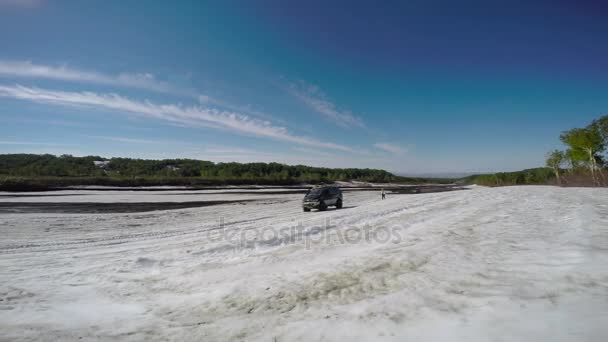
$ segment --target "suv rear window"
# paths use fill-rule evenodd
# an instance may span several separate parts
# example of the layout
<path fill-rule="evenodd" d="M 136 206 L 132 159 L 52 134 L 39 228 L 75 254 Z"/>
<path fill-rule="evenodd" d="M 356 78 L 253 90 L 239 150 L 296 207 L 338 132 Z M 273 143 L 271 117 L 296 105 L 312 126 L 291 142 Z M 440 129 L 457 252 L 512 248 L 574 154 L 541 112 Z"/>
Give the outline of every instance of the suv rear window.
<path fill-rule="evenodd" d="M 320 195 L 323 191 L 325 189 L 321 188 L 312 188 L 314 189 L 310 189 L 307 194 L 316 195 Z"/>

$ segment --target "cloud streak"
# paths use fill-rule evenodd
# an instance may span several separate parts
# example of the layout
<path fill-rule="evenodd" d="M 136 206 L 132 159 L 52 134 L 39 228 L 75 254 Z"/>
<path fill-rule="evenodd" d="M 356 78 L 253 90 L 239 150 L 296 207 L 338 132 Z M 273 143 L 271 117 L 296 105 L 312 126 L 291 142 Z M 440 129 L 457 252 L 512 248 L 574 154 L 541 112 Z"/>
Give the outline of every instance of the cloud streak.
<path fill-rule="evenodd" d="M 366 126 L 361 119 L 353 114 L 349 111 L 339 110 L 335 104 L 328 99 L 326 95 L 322 92 L 318 86 L 300 81 L 296 83 L 290 83 L 287 88 L 288 92 L 316 112 L 322 115 L 328 120 L 342 127 L 358 127 L 363 128 Z"/>
<path fill-rule="evenodd" d="M 40 64 L 36 64 L 29 61 L 20 61 L 0 60 L 0 76 L 17 78 L 48 79 L 57 81 L 76 82 L 120 87 L 133 88 L 181 96 L 197 99 L 203 105 L 211 105 L 232 111 L 244 113 L 264 119 L 275 119 L 268 115 L 244 106 L 239 106 L 208 95 L 201 94 L 192 89 L 181 88 L 159 80 L 152 73 L 122 73 L 114 75 L 99 72 L 68 67 L 64 65 L 60 66 L 55 66 Z"/>
<path fill-rule="evenodd" d="M 0 145 L 22 145 L 43 146 L 69 146 L 65 144 L 64 144 L 48 142 L 42 142 L 22 141 L 10 141 L 2 140 L 1 142 L 0 140 Z"/>
<path fill-rule="evenodd" d="M 204 127 L 228 131 L 241 135 L 252 136 L 301 145 L 353 152 L 350 147 L 334 143 L 318 140 L 310 137 L 291 134 L 285 127 L 276 126 L 269 122 L 251 118 L 247 116 L 232 112 L 197 106 L 185 106 L 174 104 L 156 104 L 149 101 L 138 101 L 115 94 L 102 94 L 91 92 L 74 92 L 56 91 L 38 88 L 27 87 L 19 85 L 11 86 L 0 85 L 0 97 L 4 97 L 41 103 L 66 106 L 80 106 L 122 112 L 127 112 L 176 124 L 181 124 L 189 126 Z"/>
<path fill-rule="evenodd" d="M 39 64 L 35 64 L 29 61 L 14 61 L 0 60 L 0 75 L 13 77 L 26 78 L 48 79 L 66 81 L 92 83 L 104 85 L 118 86 L 136 88 L 166 93 L 177 93 L 182 91 L 173 88 L 167 83 L 157 80 L 151 73 L 122 73 L 115 75 L 110 75 L 97 72 L 77 69 L 66 66 L 52 66 Z"/>
<path fill-rule="evenodd" d="M 384 151 L 399 155 L 402 155 L 406 153 L 407 149 L 401 147 L 393 144 L 387 143 L 377 143 L 373 145 L 375 146 L 375 147 Z"/>
<path fill-rule="evenodd" d="M 117 142 L 131 144 L 160 144 L 177 143 L 172 141 L 162 140 L 143 139 L 123 137 L 113 136 L 109 136 L 89 135 L 88 137 Z"/>

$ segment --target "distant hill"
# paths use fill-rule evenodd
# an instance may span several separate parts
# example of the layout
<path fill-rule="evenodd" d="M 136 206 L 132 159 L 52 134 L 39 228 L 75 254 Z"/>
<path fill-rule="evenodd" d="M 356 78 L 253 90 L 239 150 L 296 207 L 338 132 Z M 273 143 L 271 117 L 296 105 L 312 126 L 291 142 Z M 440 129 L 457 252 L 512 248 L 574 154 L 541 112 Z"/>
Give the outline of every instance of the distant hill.
<path fill-rule="evenodd" d="M 501 186 L 514 185 L 553 184 L 555 176 L 552 169 L 548 168 L 534 168 L 512 172 L 501 172 L 489 174 L 472 175 L 462 178 L 461 181 L 468 184 L 475 184 L 487 186 Z"/>
<path fill-rule="evenodd" d="M 269 185 L 314 184 L 338 181 L 356 181 L 376 183 L 407 183 L 448 182 L 452 180 L 432 180 L 423 178 L 401 177 L 381 169 L 339 168 L 328 168 L 299 165 L 288 165 L 276 163 L 219 163 L 190 159 L 174 159 L 154 160 L 123 158 L 106 158 L 99 156 L 76 157 L 69 155 L 56 156 L 48 154 L 2 154 L 0 158 L 0 189 L 9 190 L 32 190 L 75 185 L 155 186 L 160 185 L 189 185 L 252 184 Z"/>
<path fill-rule="evenodd" d="M 414 178 L 437 179 L 459 179 L 470 176 L 477 173 L 471 172 L 437 172 L 419 173 L 401 172 L 397 172 L 396 175 L 403 177 Z"/>

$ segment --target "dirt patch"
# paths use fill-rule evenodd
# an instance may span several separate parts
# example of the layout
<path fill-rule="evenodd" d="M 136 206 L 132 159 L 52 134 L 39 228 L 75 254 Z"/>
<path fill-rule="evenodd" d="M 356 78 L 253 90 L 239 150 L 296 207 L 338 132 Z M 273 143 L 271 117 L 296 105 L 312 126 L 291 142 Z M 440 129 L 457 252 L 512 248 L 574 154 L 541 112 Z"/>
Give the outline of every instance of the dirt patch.
<path fill-rule="evenodd" d="M 234 203 L 242 204 L 259 200 L 250 199 L 252 200 L 228 200 L 206 201 L 176 202 L 143 202 L 121 203 L 117 202 L 111 203 L 75 202 L 63 202 L 59 203 L 41 202 L 0 202 L 0 214 L 5 213 L 108 213 L 124 213 L 143 212 L 163 210 L 170 210 L 201 207 Z"/>

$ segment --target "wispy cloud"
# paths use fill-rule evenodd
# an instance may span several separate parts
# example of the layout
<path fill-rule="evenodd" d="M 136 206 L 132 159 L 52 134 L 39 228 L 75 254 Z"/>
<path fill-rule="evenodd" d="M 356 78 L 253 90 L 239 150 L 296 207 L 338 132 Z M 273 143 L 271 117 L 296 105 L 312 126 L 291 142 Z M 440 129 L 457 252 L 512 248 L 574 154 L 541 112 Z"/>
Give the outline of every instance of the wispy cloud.
<path fill-rule="evenodd" d="M 175 89 L 167 83 L 157 80 L 154 75 L 147 73 L 122 73 L 114 75 L 106 74 L 94 71 L 90 71 L 73 68 L 64 65 L 60 66 L 55 66 L 35 64 L 30 61 L 14 61 L 0 60 L 0 75 L 23 78 L 37 78 L 67 81 L 92 83 L 106 85 L 129 87 L 168 93 L 172 93 L 185 92 L 182 90 Z"/>
<path fill-rule="evenodd" d="M 149 101 L 138 101 L 115 94 L 101 94 L 90 92 L 67 92 L 28 87 L 18 85 L 12 86 L 0 85 L 0 96 L 29 101 L 67 106 L 81 106 L 136 114 L 151 118 L 164 120 L 169 122 L 224 130 L 239 134 L 276 140 L 295 144 L 353 152 L 350 147 L 334 143 L 322 141 L 311 137 L 295 135 L 291 133 L 284 127 L 276 126 L 269 122 L 251 118 L 237 113 L 196 106 L 184 106 L 176 104 L 156 104 Z"/>
<path fill-rule="evenodd" d="M 377 148 L 394 154 L 401 155 L 405 154 L 407 151 L 407 149 L 400 147 L 400 146 L 388 143 L 377 143 L 373 145 Z"/>
<path fill-rule="evenodd" d="M 199 95 L 196 97 L 201 105 L 207 105 L 205 106 L 213 105 L 225 109 L 254 116 L 262 119 L 273 120 L 277 121 L 277 118 L 262 112 L 254 110 L 248 106 L 235 105 L 235 104 L 207 95 Z"/>
<path fill-rule="evenodd" d="M 102 85 L 140 89 L 192 98 L 198 100 L 202 105 L 209 106 L 211 105 L 235 112 L 243 113 L 264 119 L 270 119 L 275 120 L 277 119 L 265 113 L 251 109 L 247 106 L 241 106 L 205 94 L 201 94 L 193 89 L 178 87 L 167 82 L 159 80 L 151 73 L 128 73 L 110 74 L 94 71 L 75 68 L 64 65 L 57 66 L 41 64 L 36 64 L 29 61 L 22 61 L 0 60 L 0 76 L 19 78 L 46 79 L 61 81 L 86 83 Z"/>
<path fill-rule="evenodd" d="M 69 146 L 65 144 L 64 144 L 48 142 L 44 142 L 24 141 L 10 141 L 2 140 L 4 141 L 0 141 L 0 145 L 16 145 L 37 146 Z"/>
<path fill-rule="evenodd" d="M 365 125 L 361 119 L 350 112 L 346 110 L 339 110 L 335 104 L 324 94 L 318 86 L 307 83 L 303 81 L 297 81 L 299 82 L 290 83 L 287 88 L 288 92 L 297 98 L 314 111 L 322 115 L 327 119 L 342 127 L 365 127 Z"/>
<path fill-rule="evenodd" d="M 109 141 L 125 143 L 132 144 L 160 144 L 175 143 L 177 142 L 164 140 L 143 139 L 123 137 L 113 136 L 109 136 L 89 135 L 88 137 L 105 140 Z"/>

